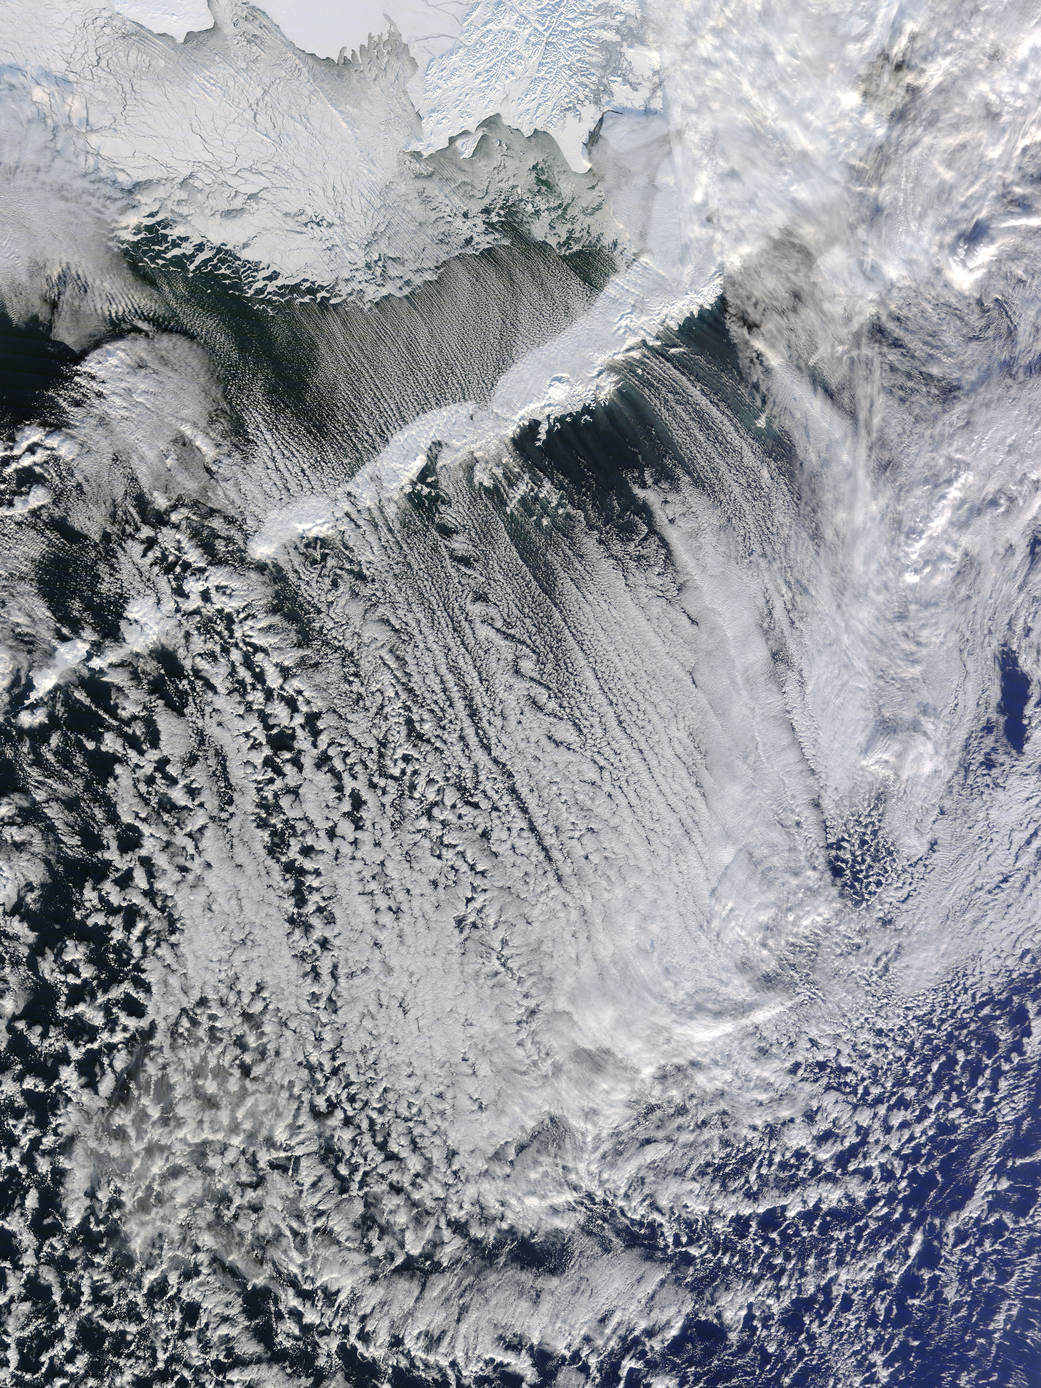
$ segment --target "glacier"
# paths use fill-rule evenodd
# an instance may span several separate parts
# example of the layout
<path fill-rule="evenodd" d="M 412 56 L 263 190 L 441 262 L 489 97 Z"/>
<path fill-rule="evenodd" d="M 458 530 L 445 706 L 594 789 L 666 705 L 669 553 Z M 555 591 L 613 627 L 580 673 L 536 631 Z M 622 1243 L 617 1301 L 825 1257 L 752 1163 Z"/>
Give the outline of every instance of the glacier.
<path fill-rule="evenodd" d="M 1030 1388 L 1041 1364 L 1038 681 L 1041 518 L 1033 444 L 1040 423 L 1041 29 L 1029 3 L 710 0 L 606 6 L 598 0 L 249 6 L 240 0 L 9 0 L 0 84 L 0 536 L 0 890 L 3 950 L 3 1378 L 11 1384 L 437 1388 L 955 1385 Z"/>

